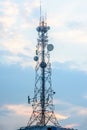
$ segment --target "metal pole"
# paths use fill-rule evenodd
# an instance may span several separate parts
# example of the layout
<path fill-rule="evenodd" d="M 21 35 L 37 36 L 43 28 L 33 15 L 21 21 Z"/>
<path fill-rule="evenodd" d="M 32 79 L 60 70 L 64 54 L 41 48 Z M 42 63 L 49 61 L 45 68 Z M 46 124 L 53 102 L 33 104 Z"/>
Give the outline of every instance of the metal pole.
<path fill-rule="evenodd" d="M 41 101 L 41 105 L 42 113 L 41 122 L 44 127 L 45 123 L 45 69 L 46 68 L 42 67 L 42 93 L 41 98 L 42 96 Z M 45 55 L 44 42 L 43 40 L 42 45 L 42 63 L 45 63 L 45 56 L 43 55 Z M 42 39 L 44 39 L 44 33 L 42 33 Z"/>

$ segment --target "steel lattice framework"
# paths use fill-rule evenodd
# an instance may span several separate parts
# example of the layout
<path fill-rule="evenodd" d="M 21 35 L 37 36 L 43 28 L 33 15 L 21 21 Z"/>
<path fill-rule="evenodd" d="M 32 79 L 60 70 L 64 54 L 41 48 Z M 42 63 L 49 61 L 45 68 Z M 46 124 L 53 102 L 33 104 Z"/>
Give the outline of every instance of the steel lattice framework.
<path fill-rule="evenodd" d="M 36 71 L 35 81 L 34 96 L 32 105 L 33 109 L 33 111 L 29 121 L 27 125 L 29 126 L 36 125 L 44 126 L 48 124 L 54 124 L 55 126 L 59 126 L 59 124 L 56 118 L 54 113 L 53 96 L 56 93 L 52 90 L 51 75 L 51 70 L 50 55 L 50 51 L 54 50 L 53 49 L 53 45 L 52 44 L 48 44 L 48 30 L 50 30 L 50 27 L 42 20 L 37 28 L 38 36 L 36 48 L 36 57 L 35 55 L 34 59 L 36 62 L 35 73 Z M 30 101 L 30 99 L 28 96 L 28 100 Z"/>
<path fill-rule="evenodd" d="M 73 129 L 65 128 L 61 127 L 58 122 L 55 116 L 54 112 L 53 97 L 55 93 L 52 88 L 51 75 L 51 68 L 50 57 L 50 53 L 54 48 L 55 47 L 51 44 L 49 44 L 48 33 L 48 32 L 50 29 L 50 28 L 47 24 L 46 20 L 46 16 L 43 16 L 42 18 L 42 0 L 40 0 L 40 21 L 39 25 L 36 29 L 38 33 L 38 36 L 36 48 L 36 54 L 34 58 L 35 62 L 36 62 L 35 71 L 35 80 L 34 97 L 31 99 L 28 95 L 28 103 L 32 102 L 32 105 L 33 111 L 29 120 L 26 127 L 22 127 L 19 129 L 18 130 L 52 130 L 75 130 L 72 128 Z"/>

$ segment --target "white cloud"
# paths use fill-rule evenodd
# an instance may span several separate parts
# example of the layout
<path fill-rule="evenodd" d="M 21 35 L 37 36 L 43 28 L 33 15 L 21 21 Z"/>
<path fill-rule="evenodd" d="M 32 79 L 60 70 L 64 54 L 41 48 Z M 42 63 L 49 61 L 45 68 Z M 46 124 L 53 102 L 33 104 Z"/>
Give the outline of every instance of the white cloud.
<path fill-rule="evenodd" d="M 14 17 L 5 16 L 1 16 L 0 19 L 0 23 L 2 23 L 4 27 L 4 31 L 7 31 L 9 27 L 11 27 L 15 22 L 16 21 Z"/>
<path fill-rule="evenodd" d="M 54 60 L 60 62 L 64 63 L 65 62 L 69 62 L 73 63 L 72 66 L 67 65 L 69 66 L 68 67 L 72 69 L 73 68 L 84 71 L 87 71 L 87 56 L 86 58 L 87 52 L 87 35 L 86 37 L 87 31 L 87 20 L 86 9 L 87 11 L 86 5 L 85 7 L 86 2 L 85 0 L 83 1 L 78 2 L 78 0 L 74 1 L 66 1 L 61 2 L 57 1 L 53 2 L 50 3 L 50 0 L 49 3 L 53 7 L 52 11 L 51 8 L 48 8 L 49 12 L 48 13 L 50 14 L 50 18 L 48 18 L 48 21 L 51 25 L 53 29 L 51 31 L 51 36 L 54 40 L 50 42 L 53 42 L 56 49 L 56 50 L 54 53 Z"/>
<path fill-rule="evenodd" d="M 3 6 L 2 11 L 3 12 L 5 16 L 15 16 L 16 14 L 16 17 L 19 13 L 19 10 L 17 4 L 10 1 L 5 1 L 7 2 L 1 2 L 0 5 Z"/>
<path fill-rule="evenodd" d="M 4 2 L 0 2 L 1 8 L 2 6 L 1 11 L 4 14 L 0 16 L 0 28 L 1 26 L 0 35 L 1 39 L 0 46 L 1 51 L 5 52 L 5 51 L 9 53 L 7 55 L 7 53 L 2 56 L 2 61 L 3 63 L 12 64 L 17 63 L 23 67 L 30 66 L 32 66 L 31 60 L 30 60 L 33 55 L 33 48 L 35 48 L 31 40 L 30 40 L 26 37 L 27 33 L 24 31 L 33 27 L 33 23 L 29 21 L 26 20 L 26 17 L 22 18 L 23 14 L 20 14 L 21 11 L 18 10 L 22 10 L 21 9 L 17 2 L 15 3 L 11 1 L 6 1 Z M 36 1 L 34 2 L 32 2 L 32 4 L 28 2 L 28 3 L 24 2 L 22 3 L 26 3 L 23 5 L 28 7 L 28 4 L 32 12 L 34 8 L 37 8 L 38 4 L 38 2 Z M 34 19 L 30 21 L 36 22 L 34 20 Z M 26 7 L 23 8 L 26 9 Z M 19 23 L 20 21 L 20 25 Z M 26 35 L 24 34 L 26 33 Z M 17 17 L 18 16 L 20 17 Z"/>
<path fill-rule="evenodd" d="M 57 119 L 60 120 L 64 120 L 69 118 L 69 116 L 67 116 L 60 114 L 55 113 Z"/>
<path fill-rule="evenodd" d="M 33 61 L 33 57 L 32 56 L 34 55 L 33 52 L 34 45 L 33 45 L 32 41 L 28 41 L 25 39 L 24 41 L 24 37 L 22 35 L 18 34 L 18 35 L 16 34 L 14 38 L 5 40 L 4 41 L 0 43 L 0 46 L 2 51 L 6 51 L 7 53 L 4 55 L 2 55 L 3 60 L 1 61 L 4 62 L 8 64 L 15 64 L 17 63 L 21 65 L 22 67 L 31 66 L 34 64 L 30 62 Z"/>
<path fill-rule="evenodd" d="M 87 126 L 86 121 L 85 121 L 87 118 L 87 108 L 84 106 L 82 106 L 78 105 L 80 106 L 73 104 L 72 104 L 68 102 L 60 100 L 55 100 L 57 101 L 54 101 L 56 105 L 57 109 L 57 111 L 59 111 L 63 114 L 61 115 L 66 115 L 67 118 L 63 121 L 63 120 L 59 123 L 63 125 L 62 126 L 66 127 L 67 128 L 75 128 L 80 130 L 84 130 L 82 129 L 86 130 Z"/>
<path fill-rule="evenodd" d="M 87 99 L 87 95 L 84 95 L 83 98 L 86 99 Z"/>
<path fill-rule="evenodd" d="M 29 1 L 24 3 L 25 11 L 25 15 L 28 16 L 30 15 L 28 14 L 31 14 L 35 8 L 39 8 L 39 1 L 37 0 L 35 0 L 32 2 L 33 1 L 29 2 Z"/>
<path fill-rule="evenodd" d="M 10 105 L 5 105 L 0 108 L 1 117 L 0 120 L 0 128 L 4 129 L 3 130 L 7 129 L 8 130 L 15 130 L 23 126 L 26 126 L 29 119 L 29 117 L 31 113 L 31 107 L 28 106 L 23 104 L 18 104 L 20 105 L 14 104 L 15 105 L 12 104 L 8 104 Z M 2 114 L 3 111 L 4 114 Z"/>
<path fill-rule="evenodd" d="M 69 66 L 70 65 L 71 65 L 70 68 L 74 68 L 80 70 L 87 71 L 87 43 L 86 32 L 84 35 L 75 34 L 75 32 L 73 32 L 71 36 L 71 34 L 69 34 L 71 32 L 68 32 L 68 33 L 69 35 L 68 36 L 66 31 L 65 34 L 66 35 L 58 36 L 62 34 L 59 32 L 58 34 L 56 31 L 55 36 L 56 34 L 56 38 L 54 38 L 55 44 L 54 42 L 55 49 L 53 53 L 54 53 L 53 61 L 55 62 L 55 61 L 57 62 L 64 63 L 68 62 L 66 63 L 71 63 L 67 65 Z M 63 31 L 62 33 L 64 33 Z M 73 36 L 74 34 L 74 38 Z M 57 37 L 57 41 L 56 39 Z"/>
<path fill-rule="evenodd" d="M 87 108 L 82 108 L 79 112 L 78 110 L 78 114 L 81 116 L 87 116 Z"/>
<path fill-rule="evenodd" d="M 28 42 L 24 43 L 26 42 L 24 41 L 20 38 L 15 38 L 13 39 L 9 39 L 9 40 L 2 43 L 1 43 L 3 47 L 3 49 L 8 51 L 13 54 L 17 55 L 18 54 L 23 54 L 28 56 L 29 54 L 30 53 L 26 50 L 24 49 L 28 48 L 28 45 L 29 47 Z M 29 45 L 30 44 L 32 43 L 29 43 Z"/>
<path fill-rule="evenodd" d="M 64 127 L 66 128 L 73 128 L 77 126 L 81 126 L 78 124 L 69 124 Z"/>
<path fill-rule="evenodd" d="M 5 29 L 11 27 L 16 21 L 16 16 L 19 15 L 19 10 L 16 3 L 10 2 L 11 1 L 7 1 L 5 2 L 0 2 L 0 6 L 2 7 L 0 11 L 1 11 L 3 15 L 1 16 L 0 17 L 0 23 L 4 24 L 4 27 Z"/>
<path fill-rule="evenodd" d="M 62 108 L 60 111 L 62 111 L 60 112 L 64 114 L 65 113 L 68 115 L 66 116 L 72 118 L 73 115 L 73 117 L 78 116 L 85 116 L 86 118 L 87 112 L 87 108 L 82 106 L 75 105 L 65 101 L 59 100 L 55 100 L 54 102 L 56 105 L 56 107 L 59 106 Z M 67 109 L 65 109 L 65 108 L 66 108 Z M 64 108 L 64 109 L 63 109 L 63 108 Z"/>
<path fill-rule="evenodd" d="M 23 62 L 22 58 L 21 58 L 17 56 L 5 56 L 4 59 L 6 62 L 6 63 L 11 64 L 15 64 Z"/>
<path fill-rule="evenodd" d="M 20 105 L 22 104 L 18 105 L 5 105 L 4 108 L 8 110 L 13 112 L 14 114 L 14 111 L 16 115 L 25 116 L 30 116 L 32 111 L 32 108 L 26 105 Z"/>
<path fill-rule="evenodd" d="M 60 40 L 60 41 L 65 43 L 65 45 L 68 41 L 68 44 L 71 40 L 71 42 L 70 45 L 71 43 L 75 45 L 75 44 L 79 44 L 78 45 L 83 43 L 83 44 L 87 45 L 87 41 L 86 32 L 84 30 L 80 30 L 74 29 L 70 30 L 66 29 L 67 30 L 63 30 L 59 32 L 54 32 L 51 34 L 54 39 Z"/>

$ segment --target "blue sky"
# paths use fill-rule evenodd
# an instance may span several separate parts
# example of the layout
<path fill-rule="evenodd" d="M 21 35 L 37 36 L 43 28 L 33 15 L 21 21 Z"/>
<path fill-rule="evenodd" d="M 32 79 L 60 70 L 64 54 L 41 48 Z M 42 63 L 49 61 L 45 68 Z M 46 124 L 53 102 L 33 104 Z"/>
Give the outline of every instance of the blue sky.
<path fill-rule="evenodd" d="M 52 70 L 52 82 L 54 91 L 56 91 L 56 95 L 54 97 L 55 110 L 55 114 L 60 124 L 65 127 L 70 127 L 77 128 L 80 130 L 87 130 L 87 70 L 87 0 L 48 0 L 45 2 L 42 0 L 42 4 L 44 5 L 43 10 L 47 11 L 47 21 L 51 28 L 49 32 L 49 43 L 54 44 L 54 50 L 51 54 Z M 39 22 L 39 0 L 0 0 L 0 130 L 14 130 L 26 125 L 28 121 L 30 115 L 32 111 L 31 105 L 27 104 L 27 95 L 33 96 L 34 84 L 35 73 L 34 71 L 35 63 L 33 60 L 35 53 L 35 47 L 37 43 L 37 35 L 36 28 Z"/>

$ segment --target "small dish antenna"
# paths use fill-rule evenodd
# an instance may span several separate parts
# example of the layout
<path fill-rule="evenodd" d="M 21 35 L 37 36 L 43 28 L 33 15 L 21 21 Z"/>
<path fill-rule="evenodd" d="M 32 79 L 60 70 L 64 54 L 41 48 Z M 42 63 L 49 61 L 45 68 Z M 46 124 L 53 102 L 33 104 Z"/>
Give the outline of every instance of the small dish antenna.
<path fill-rule="evenodd" d="M 52 51 L 54 48 L 53 44 L 49 44 L 48 43 L 47 48 L 48 51 Z"/>
<path fill-rule="evenodd" d="M 35 56 L 34 59 L 34 61 L 38 61 L 38 56 Z"/>

